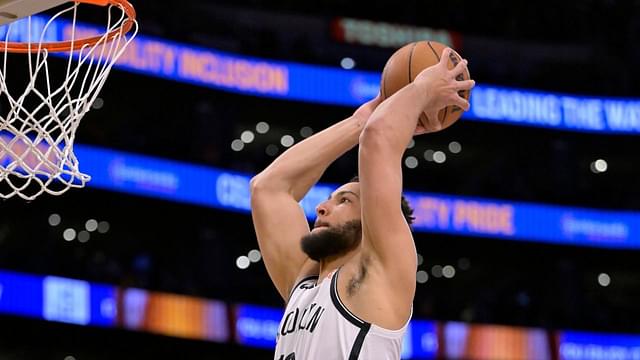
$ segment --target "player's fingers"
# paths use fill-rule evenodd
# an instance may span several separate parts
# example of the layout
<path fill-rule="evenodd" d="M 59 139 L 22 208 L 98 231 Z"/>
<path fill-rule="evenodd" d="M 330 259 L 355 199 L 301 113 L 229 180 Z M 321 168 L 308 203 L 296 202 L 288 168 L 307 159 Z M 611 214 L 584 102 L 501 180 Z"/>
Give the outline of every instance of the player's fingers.
<path fill-rule="evenodd" d="M 456 85 L 455 87 L 457 91 L 462 90 L 468 90 L 472 89 L 475 85 L 475 81 L 473 80 L 459 80 L 461 81 L 456 81 Z"/>
<path fill-rule="evenodd" d="M 463 98 L 456 94 L 452 102 L 453 102 L 453 104 L 461 108 L 465 111 L 468 111 L 470 107 L 470 105 L 469 101 L 464 98 Z"/>
<path fill-rule="evenodd" d="M 467 66 L 468 62 L 466 59 L 462 59 L 464 60 L 458 62 L 458 63 L 452 70 L 452 75 L 454 78 L 466 72 L 467 70 Z"/>
<path fill-rule="evenodd" d="M 448 65 L 448 62 L 450 57 L 453 50 L 449 47 L 446 47 L 443 51 L 440 58 L 439 64 L 446 66 Z"/>

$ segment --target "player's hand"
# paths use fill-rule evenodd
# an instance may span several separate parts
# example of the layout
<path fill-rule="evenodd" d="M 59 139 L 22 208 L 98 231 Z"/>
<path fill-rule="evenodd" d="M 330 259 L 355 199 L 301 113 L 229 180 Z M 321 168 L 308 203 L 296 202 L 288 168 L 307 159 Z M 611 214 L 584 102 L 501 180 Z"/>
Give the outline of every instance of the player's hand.
<path fill-rule="evenodd" d="M 379 92 L 376 97 L 360 106 L 354 113 L 353 116 L 360 118 L 365 123 L 377 107 L 382 101 L 382 97 Z"/>
<path fill-rule="evenodd" d="M 438 119 L 438 112 L 445 107 L 452 105 L 457 105 L 465 111 L 469 110 L 470 105 L 468 101 L 459 95 L 459 91 L 464 90 L 469 90 L 475 86 L 475 80 L 456 80 L 456 76 L 467 72 L 467 60 L 463 59 L 451 70 L 448 69 L 448 63 L 452 49 L 447 47 L 443 52 L 439 63 L 423 70 L 415 79 L 413 83 L 421 89 L 425 95 L 425 102 L 423 106 L 424 111 L 428 118 L 427 122 L 419 122 L 416 134 L 439 131 L 443 126 Z"/>

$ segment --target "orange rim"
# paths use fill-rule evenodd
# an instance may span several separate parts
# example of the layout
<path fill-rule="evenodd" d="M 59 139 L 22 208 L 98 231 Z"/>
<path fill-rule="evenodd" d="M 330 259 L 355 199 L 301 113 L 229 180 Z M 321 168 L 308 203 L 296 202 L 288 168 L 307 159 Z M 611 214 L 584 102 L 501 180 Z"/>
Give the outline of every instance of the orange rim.
<path fill-rule="evenodd" d="M 37 53 L 40 49 L 45 49 L 50 52 L 63 52 L 73 50 L 78 50 L 87 45 L 94 45 L 106 36 L 100 34 L 99 36 L 91 37 L 69 41 L 51 42 L 34 45 L 33 43 L 9 42 L 4 42 L 5 46 L 0 45 L 0 49 L 5 48 L 7 52 L 18 53 Z M 122 23 L 122 25 L 108 33 L 107 38 L 110 41 L 119 34 L 125 34 L 129 32 L 135 23 L 136 15 L 134 7 L 126 0 L 76 0 L 72 2 L 88 4 L 106 7 L 104 6 L 114 5 L 123 9 L 127 17 Z"/>

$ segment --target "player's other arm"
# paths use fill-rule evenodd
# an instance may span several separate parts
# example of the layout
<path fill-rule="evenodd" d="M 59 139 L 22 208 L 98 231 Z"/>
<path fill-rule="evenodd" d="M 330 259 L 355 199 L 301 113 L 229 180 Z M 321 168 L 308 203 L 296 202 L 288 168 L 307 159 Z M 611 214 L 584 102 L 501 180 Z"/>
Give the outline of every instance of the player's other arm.
<path fill-rule="evenodd" d="M 360 137 L 359 162 L 360 189 L 361 193 L 363 236 L 363 251 L 374 258 L 377 264 L 381 264 L 395 293 L 407 294 L 406 299 L 412 299 L 415 291 L 416 255 L 412 235 L 401 210 L 402 174 L 402 155 L 414 134 L 437 131 L 442 127 L 437 120 L 437 112 L 446 106 L 454 104 L 466 110 L 470 107 L 466 100 L 458 96 L 457 90 L 472 88 L 473 81 L 456 81 L 455 76 L 466 69 L 466 60 L 452 70 L 448 70 L 446 62 L 449 57 L 443 55 L 440 63 L 423 71 L 414 82 L 406 86 L 381 104 L 372 115 Z M 430 124 L 418 125 L 418 118 L 424 110 L 435 121 Z"/>
<path fill-rule="evenodd" d="M 301 276 L 318 272 L 317 263 L 309 259 L 302 251 L 300 243 L 301 237 L 309 233 L 309 228 L 307 220 L 299 202 L 309 190 L 320 178 L 328 166 L 339 157 L 357 144 L 359 136 L 368 118 L 379 102 L 379 97 L 360 107 L 352 116 L 306 139 L 287 150 L 263 171 L 251 180 L 251 204 L 253 221 L 258 241 L 267 270 L 280 295 L 286 300 L 295 281 Z"/>

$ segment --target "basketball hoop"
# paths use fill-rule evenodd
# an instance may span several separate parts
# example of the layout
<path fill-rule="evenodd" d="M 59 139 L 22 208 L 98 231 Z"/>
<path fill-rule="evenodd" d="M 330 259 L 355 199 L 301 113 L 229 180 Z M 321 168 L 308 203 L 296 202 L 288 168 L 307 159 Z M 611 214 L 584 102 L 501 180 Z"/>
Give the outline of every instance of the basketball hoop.
<path fill-rule="evenodd" d="M 72 187 L 81 188 L 90 180 L 90 176 L 79 171 L 79 163 L 73 152 L 75 134 L 81 119 L 92 106 L 106 80 L 112 67 L 136 35 L 138 30 L 135 10 L 127 0 L 77 0 L 69 4 L 45 21 L 38 15 L 30 15 L 20 21 L 26 21 L 27 34 L 18 35 L 19 41 L 12 41 L 16 34 L 13 23 L 7 25 L 6 34 L 0 45 L 0 198 L 6 199 L 17 195 L 23 199 L 32 200 L 44 192 L 54 195 L 60 195 Z M 107 14 L 107 27 L 97 32 L 95 28 L 77 24 L 78 8 L 86 5 L 105 7 Z M 15 67 L 28 67 L 28 74 L 16 73 Z M 61 33 L 63 38 L 51 41 L 51 33 Z M 73 15 L 72 20 L 64 20 L 63 15 Z M 37 6 L 42 6 L 42 0 L 34 0 Z M 12 60 L 17 57 L 13 64 L 18 65 L 11 68 Z"/>

